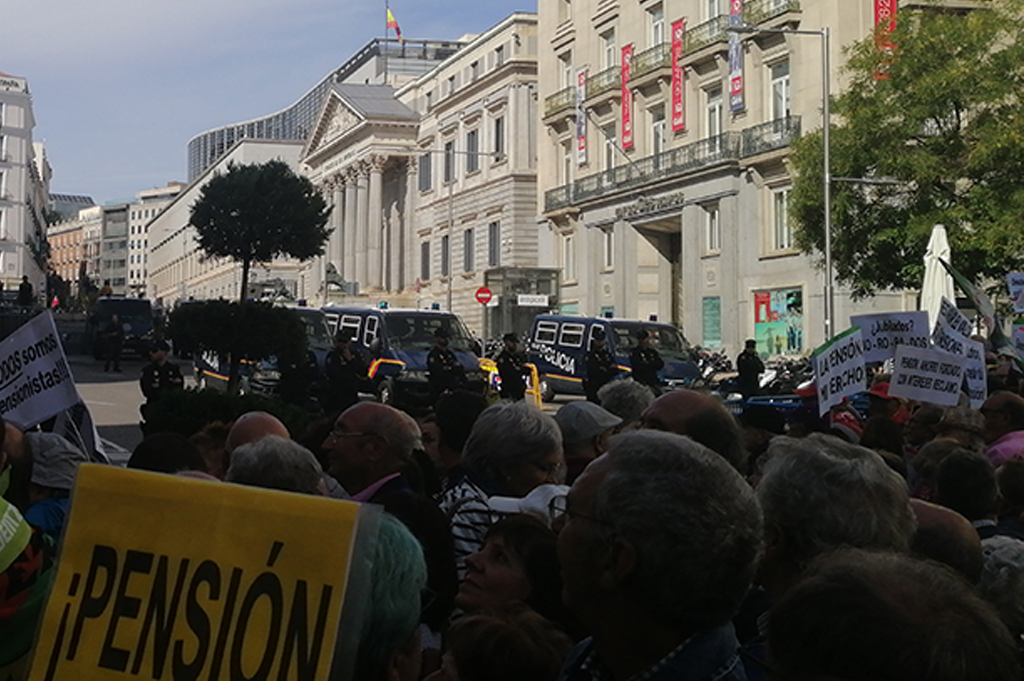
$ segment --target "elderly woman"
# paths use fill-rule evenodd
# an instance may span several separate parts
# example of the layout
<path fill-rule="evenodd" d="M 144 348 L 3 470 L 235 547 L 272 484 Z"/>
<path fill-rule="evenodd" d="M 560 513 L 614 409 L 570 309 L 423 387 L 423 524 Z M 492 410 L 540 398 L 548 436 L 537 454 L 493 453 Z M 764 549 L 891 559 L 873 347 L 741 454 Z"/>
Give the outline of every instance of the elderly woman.
<path fill-rule="evenodd" d="M 561 483 L 564 479 L 565 470 L 560 429 L 553 418 L 524 402 L 496 404 L 486 409 L 475 422 L 464 449 L 463 458 L 466 474 L 462 481 L 444 494 L 439 505 L 448 517 L 455 545 L 456 561 L 460 581 L 466 576 L 465 558 L 481 549 L 488 529 L 505 514 L 491 508 L 487 499 L 496 496 L 523 498 L 540 485 Z"/>

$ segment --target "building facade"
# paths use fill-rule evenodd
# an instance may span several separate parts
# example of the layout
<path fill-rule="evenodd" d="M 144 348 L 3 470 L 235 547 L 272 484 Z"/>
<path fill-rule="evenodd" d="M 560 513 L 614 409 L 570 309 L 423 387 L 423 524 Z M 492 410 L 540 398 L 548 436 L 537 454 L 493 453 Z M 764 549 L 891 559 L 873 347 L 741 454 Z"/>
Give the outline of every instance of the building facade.
<path fill-rule="evenodd" d="M 679 324 L 691 342 L 738 352 L 746 338 L 756 338 L 761 355 L 802 355 L 824 341 L 824 279 L 814 260 L 796 250 L 786 200 L 792 181 L 787 163 L 790 143 L 803 131 L 821 127 L 822 95 L 820 37 L 775 34 L 743 36 L 725 30 L 731 21 L 765 29 L 832 30 L 833 93 L 841 86 L 842 48 L 874 30 L 872 4 L 829 0 L 540 0 L 540 91 L 542 98 L 539 171 L 541 209 L 563 274 L 560 305 L 561 311 L 667 321 Z M 850 314 L 903 309 L 916 303 L 903 293 L 885 293 L 856 305 L 837 288 L 836 330 L 845 329 Z"/>
<path fill-rule="evenodd" d="M 6 290 L 17 289 L 24 275 L 33 286 L 36 292 L 46 291 L 45 280 L 47 256 L 46 225 L 44 211 L 49 202 L 49 181 L 51 172 L 42 145 L 33 143 L 33 131 L 35 124 L 31 97 L 27 79 L 0 73 L 0 282 Z"/>
<path fill-rule="evenodd" d="M 67 283 L 69 291 L 72 297 L 77 297 L 79 290 L 79 282 L 83 260 L 83 242 L 84 236 L 83 221 L 77 217 L 57 223 L 48 227 L 47 236 L 49 247 L 49 269 Z"/>
<path fill-rule="evenodd" d="M 134 297 L 145 297 L 148 292 L 147 288 L 149 245 L 149 226 L 152 221 L 183 189 L 184 185 L 178 182 L 170 182 L 164 187 L 143 190 L 137 193 L 135 202 L 128 205 L 128 263 L 127 286 L 128 294 Z"/>
<path fill-rule="evenodd" d="M 196 201 L 202 188 L 215 174 L 226 172 L 230 163 L 253 164 L 276 160 L 284 161 L 296 172 L 302 145 L 299 141 L 263 141 L 243 139 L 238 141 L 215 165 L 207 169 L 193 182 L 179 191 L 149 223 L 146 236 L 149 246 L 148 261 L 144 263 L 148 277 L 148 296 L 161 305 L 168 307 L 180 301 L 224 298 L 237 301 L 241 284 L 241 265 L 231 260 L 205 257 L 197 246 L 194 228 L 189 225 L 192 204 Z M 299 263 L 291 259 L 282 258 L 270 263 L 254 264 L 250 272 L 250 289 L 264 287 L 293 298 L 299 295 Z"/>
<path fill-rule="evenodd" d="M 310 179 L 324 190 L 333 206 L 333 235 L 321 271 L 335 274 L 340 285 L 317 288 L 324 300 L 351 298 L 342 292 L 359 290 L 361 302 L 380 302 L 422 308 L 434 305 L 457 312 L 477 334 L 492 336 L 516 328 L 524 332 L 537 309 L 518 309 L 518 294 L 547 295 L 553 302 L 557 294 L 557 272 L 542 268 L 537 225 L 536 147 L 537 143 L 537 22 L 535 14 L 515 13 L 481 35 L 471 38 L 464 48 L 431 71 L 396 90 L 384 86 L 345 84 L 334 86 L 304 151 L 303 164 Z M 478 302 L 474 294 L 483 286 L 492 290 L 490 308 Z"/>

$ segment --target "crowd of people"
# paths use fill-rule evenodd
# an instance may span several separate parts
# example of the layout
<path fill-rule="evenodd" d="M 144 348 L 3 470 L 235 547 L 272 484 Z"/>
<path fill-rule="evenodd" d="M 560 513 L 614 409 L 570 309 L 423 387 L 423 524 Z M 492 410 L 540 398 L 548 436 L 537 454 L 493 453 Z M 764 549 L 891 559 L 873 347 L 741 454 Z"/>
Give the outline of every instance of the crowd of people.
<path fill-rule="evenodd" d="M 821 418 L 813 397 L 786 413 L 769 404 L 752 403 L 736 416 L 715 395 L 684 389 L 658 394 L 642 381 L 617 379 L 549 414 L 522 400 L 518 389 L 491 405 L 483 396 L 438 384 L 435 408 L 419 418 L 378 402 L 353 400 L 351 390 L 339 395 L 334 413 L 293 434 L 272 414 L 251 411 L 230 423 L 210 423 L 194 435 L 149 434 L 133 452 L 128 468 L 379 505 L 383 510 L 353 676 L 360 681 L 570 681 L 799 679 L 946 680 L 1021 679 L 1024 629 L 1024 398 L 1017 390 L 995 390 L 978 410 L 910 403 L 889 395 L 885 376 L 875 376 L 867 414 L 843 404 Z M 31 531 L 0 579 L 0 670 L 23 673 L 48 573 L 53 570 L 76 468 L 88 458 L 57 434 L 23 433 L 8 423 L 2 431 L 4 513 L 13 508 Z M 333 369 L 344 386 L 361 360 L 352 352 L 339 354 Z M 511 377 L 523 373 L 514 339 L 508 339 L 501 365 Z M 165 372 L 158 350 L 151 374 Z M 444 338 L 434 362 L 445 365 Z"/>

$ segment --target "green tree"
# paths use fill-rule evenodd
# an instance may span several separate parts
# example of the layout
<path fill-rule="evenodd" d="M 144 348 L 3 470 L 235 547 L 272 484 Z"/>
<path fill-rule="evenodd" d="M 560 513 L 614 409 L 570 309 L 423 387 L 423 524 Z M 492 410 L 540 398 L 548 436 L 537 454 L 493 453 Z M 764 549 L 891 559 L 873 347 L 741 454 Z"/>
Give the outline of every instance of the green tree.
<path fill-rule="evenodd" d="M 242 278 L 239 299 L 244 302 L 248 288 L 249 273 L 253 263 L 266 263 L 279 256 L 286 255 L 305 260 L 321 255 L 330 230 L 326 226 L 331 210 L 309 180 L 295 174 L 283 161 L 273 160 L 262 164 L 230 165 L 226 173 L 217 175 L 204 186 L 191 210 L 190 223 L 196 229 L 199 248 L 208 256 L 230 258 L 242 264 Z"/>
<path fill-rule="evenodd" d="M 897 47 L 891 56 L 878 49 L 873 35 L 848 47 L 848 88 L 832 101 L 839 122 L 832 125 L 831 170 L 833 177 L 894 179 L 895 184 L 877 185 L 833 182 L 833 262 L 838 280 L 852 287 L 855 296 L 870 295 L 878 289 L 919 288 L 923 278 L 923 255 L 934 223 L 946 225 L 956 267 L 969 278 L 1000 277 L 1021 267 L 1024 250 L 1024 110 L 1020 102 L 1024 87 L 1024 40 L 1020 28 L 1024 10 L 1023 0 L 995 0 L 989 8 L 956 13 L 932 7 L 914 11 L 901 9 L 891 40 Z M 798 140 L 793 155 L 795 178 L 790 207 L 798 245 L 806 252 L 824 252 L 821 131 Z"/>

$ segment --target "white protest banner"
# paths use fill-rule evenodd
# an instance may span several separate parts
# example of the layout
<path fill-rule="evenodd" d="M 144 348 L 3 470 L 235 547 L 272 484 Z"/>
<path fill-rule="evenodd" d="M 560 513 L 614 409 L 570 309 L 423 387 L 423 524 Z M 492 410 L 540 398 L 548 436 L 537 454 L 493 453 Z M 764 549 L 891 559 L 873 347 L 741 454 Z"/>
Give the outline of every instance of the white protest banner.
<path fill-rule="evenodd" d="M 813 359 L 819 403 L 819 414 L 824 415 L 833 406 L 842 402 L 843 398 L 852 396 L 866 389 L 866 378 L 865 361 L 861 329 L 857 326 L 849 329 L 815 350 Z"/>
<path fill-rule="evenodd" d="M 1018 313 L 1024 312 L 1024 272 L 1016 272 L 1007 274 L 1007 280 L 1009 292 L 1009 296 L 1014 307 L 1014 311 Z"/>
<path fill-rule="evenodd" d="M 38 315 L 18 329 L 0 344 L 0 416 L 20 429 L 25 430 L 71 407 L 80 401 L 58 334 L 52 315 L 48 310 Z"/>
<path fill-rule="evenodd" d="M 969 338 L 972 335 L 973 325 L 970 320 L 957 309 L 954 303 L 943 297 L 940 308 L 939 317 L 935 326 L 939 325 L 939 320 L 945 320 L 950 327 L 965 338 Z"/>
<path fill-rule="evenodd" d="M 958 404 L 964 369 L 962 358 L 936 349 L 921 349 L 902 346 L 896 350 L 895 369 L 890 382 L 889 396 L 898 397 L 926 402 L 942 406 L 954 406 Z"/>
<path fill-rule="evenodd" d="M 963 365 L 964 382 L 970 399 L 970 408 L 979 409 L 988 396 L 987 381 L 987 371 L 985 361 L 985 345 L 981 342 L 969 340 L 964 345 L 965 351 L 964 356 L 966 360 Z"/>
<path fill-rule="evenodd" d="M 896 346 L 905 344 L 926 349 L 929 345 L 928 311 L 905 312 L 859 315 L 850 317 L 851 326 L 861 327 L 866 362 L 881 362 L 894 357 Z"/>
<path fill-rule="evenodd" d="M 932 337 L 933 346 L 942 351 L 957 355 L 964 356 L 966 345 L 970 339 L 966 336 L 960 333 L 949 324 L 945 317 L 940 316 L 936 322 L 935 328 Z"/>

